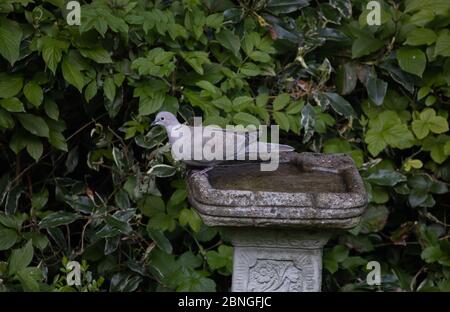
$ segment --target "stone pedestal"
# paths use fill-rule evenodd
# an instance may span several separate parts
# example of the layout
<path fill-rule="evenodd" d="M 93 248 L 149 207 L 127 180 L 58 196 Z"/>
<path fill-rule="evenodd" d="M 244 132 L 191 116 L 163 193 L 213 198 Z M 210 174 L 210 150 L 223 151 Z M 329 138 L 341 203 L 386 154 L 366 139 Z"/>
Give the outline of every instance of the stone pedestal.
<path fill-rule="evenodd" d="M 329 238 L 329 234 L 314 233 L 298 230 L 279 230 L 237 228 L 227 231 L 234 247 L 232 291 L 237 292 L 316 292 L 321 290 L 322 262 L 322 248 Z"/>
<path fill-rule="evenodd" d="M 362 180 L 351 158 L 345 155 L 327 155 L 308 153 L 290 153 L 283 156 L 278 170 L 271 172 L 261 172 L 258 164 L 243 164 L 217 167 L 207 172 L 191 171 L 188 177 L 189 199 L 207 225 L 221 227 L 234 245 L 232 291 L 249 291 L 253 292 L 276 291 L 297 292 L 320 291 L 322 272 L 322 248 L 335 231 L 352 228 L 359 223 L 362 214 L 367 204 L 367 199 Z"/>

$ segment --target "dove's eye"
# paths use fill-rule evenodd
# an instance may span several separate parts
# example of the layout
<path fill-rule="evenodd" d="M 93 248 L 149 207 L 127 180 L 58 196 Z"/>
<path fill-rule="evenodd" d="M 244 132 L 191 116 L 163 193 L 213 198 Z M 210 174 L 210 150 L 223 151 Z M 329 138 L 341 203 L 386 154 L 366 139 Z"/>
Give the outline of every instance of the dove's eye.
<path fill-rule="evenodd" d="M 162 117 L 159 119 L 163 121 L 163 120 L 166 118 Z"/>

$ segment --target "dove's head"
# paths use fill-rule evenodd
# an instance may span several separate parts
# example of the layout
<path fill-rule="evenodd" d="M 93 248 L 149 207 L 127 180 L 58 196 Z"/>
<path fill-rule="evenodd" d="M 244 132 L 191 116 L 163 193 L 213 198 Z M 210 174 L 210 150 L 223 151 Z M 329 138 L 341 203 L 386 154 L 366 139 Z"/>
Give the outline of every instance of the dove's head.
<path fill-rule="evenodd" d="M 160 125 L 166 128 L 167 130 L 170 126 L 174 126 L 179 125 L 179 121 L 177 120 L 176 116 L 169 112 L 163 111 L 164 112 L 159 112 L 156 116 L 154 121 L 153 121 L 151 125 L 153 126 L 158 125 Z"/>

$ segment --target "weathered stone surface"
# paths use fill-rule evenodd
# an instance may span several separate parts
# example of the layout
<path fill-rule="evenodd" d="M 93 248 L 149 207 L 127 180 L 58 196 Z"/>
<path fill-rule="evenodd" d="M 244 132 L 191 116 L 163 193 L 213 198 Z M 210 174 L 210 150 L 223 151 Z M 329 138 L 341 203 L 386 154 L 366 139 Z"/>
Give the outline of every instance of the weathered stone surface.
<path fill-rule="evenodd" d="M 351 158 L 345 155 L 328 155 L 309 153 L 290 153 L 283 158 L 277 171 L 271 172 L 260 172 L 258 164 L 249 164 L 217 167 L 204 174 L 200 174 L 196 171 L 192 171 L 188 178 L 190 203 L 197 209 L 205 223 L 212 226 L 264 226 L 330 228 L 351 228 L 358 223 L 367 203 L 367 199 L 362 180 Z"/>
<path fill-rule="evenodd" d="M 259 164 L 251 163 L 216 167 L 208 172 L 191 171 L 188 177 L 189 200 L 199 213 L 206 225 L 222 227 L 228 235 L 234 247 L 232 291 L 297 291 L 321 291 L 322 249 L 327 240 L 335 231 L 350 228 L 358 224 L 367 203 L 367 197 L 362 180 L 351 158 L 343 154 L 331 155 L 308 153 L 288 153 L 281 158 L 278 170 L 271 172 L 261 172 Z"/>

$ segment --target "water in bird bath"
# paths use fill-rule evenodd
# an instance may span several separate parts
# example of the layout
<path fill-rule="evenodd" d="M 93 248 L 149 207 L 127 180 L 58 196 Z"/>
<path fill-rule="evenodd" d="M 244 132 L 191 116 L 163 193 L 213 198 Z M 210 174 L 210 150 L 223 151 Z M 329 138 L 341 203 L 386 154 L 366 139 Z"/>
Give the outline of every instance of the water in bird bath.
<path fill-rule="evenodd" d="M 214 189 L 231 190 L 240 190 L 270 192 L 301 193 L 343 193 L 347 192 L 347 184 L 344 176 L 337 171 L 323 168 L 303 168 L 293 163 L 281 163 L 276 171 L 260 171 L 259 164 L 249 164 L 251 163 L 234 166 L 218 166 L 208 172 L 208 178 L 211 185 Z"/>

